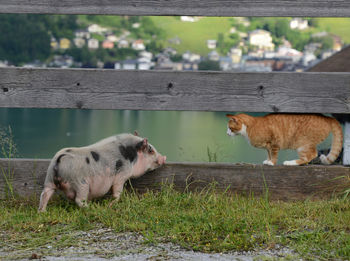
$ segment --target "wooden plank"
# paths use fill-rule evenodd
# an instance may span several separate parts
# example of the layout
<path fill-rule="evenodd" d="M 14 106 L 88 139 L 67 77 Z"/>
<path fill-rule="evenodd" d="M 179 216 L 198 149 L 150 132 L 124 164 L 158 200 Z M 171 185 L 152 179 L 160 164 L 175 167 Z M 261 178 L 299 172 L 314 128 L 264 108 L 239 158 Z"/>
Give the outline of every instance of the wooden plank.
<path fill-rule="evenodd" d="M 34 108 L 70 108 L 95 109 L 167 110 L 225 111 L 270 112 L 299 112 L 322 113 L 350 113 L 350 73 L 238 73 L 216 72 L 175 72 L 153 71 L 130 71 L 87 69 L 38 69 L 16 68 L 0 68 L 0 107 Z"/>
<path fill-rule="evenodd" d="M 104 14 L 127 15 L 184 15 L 207 16 L 306 16 L 326 16 L 331 17 L 350 16 L 350 2 L 342 0 L 238 0 L 229 1 L 225 0 L 194 0 L 190 1 L 176 0 L 159 0 L 155 1 L 151 0 L 125 0 L 111 1 L 89 0 L 82 1 L 76 0 L 63 0 L 59 1 L 45 0 L 0 0 L 0 13 L 32 13 L 55 14 Z"/>
<path fill-rule="evenodd" d="M 175 189 L 182 191 L 188 190 L 191 191 L 201 190 L 207 187 L 210 183 L 215 182 L 218 190 L 227 190 L 235 193 L 261 195 L 268 188 L 271 198 L 283 200 L 313 198 L 326 198 L 343 191 L 350 186 L 350 168 L 342 166 L 326 166 L 316 165 L 292 167 L 293 166 L 281 166 L 241 165 L 214 163 L 168 163 L 162 167 L 139 178 L 131 181 L 133 188 L 139 191 L 144 191 L 148 189 L 153 189 L 158 190 L 161 183 L 169 182 L 174 184 Z M 9 161 L 5 159 L 0 159 L 0 169 L 5 171 L 10 168 L 13 174 L 13 182 L 15 190 L 19 194 L 27 196 L 33 193 L 37 195 L 41 192 L 49 161 L 50 160 L 16 159 Z M 4 179 L 1 172 L 0 179 L 0 195 L 4 196 L 5 184 Z M 347 179 L 343 178 L 345 175 Z"/>

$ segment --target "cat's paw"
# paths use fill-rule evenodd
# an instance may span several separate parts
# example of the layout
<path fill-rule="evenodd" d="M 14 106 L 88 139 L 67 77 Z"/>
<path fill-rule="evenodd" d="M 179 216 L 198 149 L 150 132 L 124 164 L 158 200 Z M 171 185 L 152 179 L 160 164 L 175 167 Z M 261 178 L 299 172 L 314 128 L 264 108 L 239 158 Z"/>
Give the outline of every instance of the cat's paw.
<path fill-rule="evenodd" d="M 330 163 L 330 162 L 327 157 L 328 156 L 326 156 L 322 154 L 319 158 L 320 158 L 322 164 L 329 165 Z"/>
<path fill-rule="evenodd" d="M 273 162 L 270 160 L 266 160 L 262 162 L 264 163 L 263 164 L 265 165 L 274 166 Z"/>
<path fill-rule="evenodd" d="M 284 160 L 283 165 L 290 166 L 297 166 L 298 164 L 297 165 L 296 160 L 292 160 L 290 161 L 285 161 Z"/>

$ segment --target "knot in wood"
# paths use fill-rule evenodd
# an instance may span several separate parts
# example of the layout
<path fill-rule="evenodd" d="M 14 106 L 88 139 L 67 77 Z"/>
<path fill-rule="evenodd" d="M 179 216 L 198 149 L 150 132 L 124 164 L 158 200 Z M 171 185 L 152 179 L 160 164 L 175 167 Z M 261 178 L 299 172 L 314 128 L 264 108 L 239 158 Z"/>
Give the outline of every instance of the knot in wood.
<path fill-rule="evenodd" d="M 260 97 L 264 97 L 264 86 L 263 85 L 259 85 L 257 89 L 258 93 L 258 94 Z"/>
<path fill-rule="evenodd" d="M 173 86 L 173 83 L 169 82 L 171 83 L 168 83 L 168 87 L 167 85 L 168 90 L 172 88 L 173 88 L 174 84 Z"/>
<path fill-rule="evenodd" d="M 76 103 L 76 107 L 79 109 L 81 109 L 83 106 L 83 102 L 81 101 L 77 101 Z"/>

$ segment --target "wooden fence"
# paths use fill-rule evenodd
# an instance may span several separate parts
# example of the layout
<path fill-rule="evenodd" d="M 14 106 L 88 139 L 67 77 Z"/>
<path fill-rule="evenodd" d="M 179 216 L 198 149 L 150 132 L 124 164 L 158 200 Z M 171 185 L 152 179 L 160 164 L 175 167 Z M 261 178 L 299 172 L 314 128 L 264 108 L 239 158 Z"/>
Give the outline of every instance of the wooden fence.
<path fill-rule="evenodd" d="M 260 112 L 350 113 L 350 73 L 256 73 L 133 71 L 74 69 L 50 69 L 0 68 L 0 107 L 25 108 L 119 109 L 150 110 L 242 111 Z M 201 189 L 216 180 L 218 189 L 228 189 L 234 192 L 261 194 L 267 187 L 273 198 L 280 199 L 294 199 L 312 196 L 321 197 L 332 195 L 349 187 L 350 168 L 342 166 L 304 166 L 300 167 L 241 165 L 210 163 L 203 164 L 169 163 L 163 167 L 134 181 L 133 184 L 136 189 L 156 188 L 161 182 L 173 182 L 177 189 Z M 300 0 L 295 1 L 277 0 L 248 0 L 226 1 L 222 0 L 166 1 L 133 0 L 129 1 L 108 1 L 88 0 L 83 2 L 75 0 L 50 1 L 46 0 L 0 0 L 0 13 L 86 14 L 145 15 L 182 15 L 217 16 L 350 16 L 350 1 Z M 24 195 L 39 191 L 42 187 L 48 160 L 21 159 L 13 160 L 0 160 L 1 170 L 13 173 L 13 181 L 17 192 Z M 5 184 L 4 177 L 0 173 L 0 192 L 4 192 Z"/>

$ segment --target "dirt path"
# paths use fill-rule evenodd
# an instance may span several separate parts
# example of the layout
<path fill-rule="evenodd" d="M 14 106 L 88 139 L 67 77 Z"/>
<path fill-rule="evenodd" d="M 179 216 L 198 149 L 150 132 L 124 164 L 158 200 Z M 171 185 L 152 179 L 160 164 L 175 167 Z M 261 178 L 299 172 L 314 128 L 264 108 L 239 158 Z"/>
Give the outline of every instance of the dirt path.
<path fill-rule="evenodd" d="M 155 245 L 145 244 L 143 236 L 136 233 L 121 233 L 117 234 L 113 230 L 104 228 L 99 228 L 94 230 L 86 232 L 82 231 L 75 232 L 76 244 L 72 246 L 61 249 L 56 248 L 50 244 L 34 249 L 21 250 L 14 245 L 10 246 L 5 244 L 0 244 L 0 260 L 21 260 L 36 259 L 57 261 L 62 260 L 131 260 L 139 261 L 148 260 L 156 261 L 157 260 L 201 260 L 205 261 L 214 260 L 222 261 L 235 260 L 245 261 L 256 260 L 302 260 L 298 256 L 289 249 L 276 247 L 275 250 L 246 252 L 247 253 L 240 253 L 234 252 L 222 254 L 219 253 L 211 254 L 189 251 L 171 243 L 162 243 Z"/>

